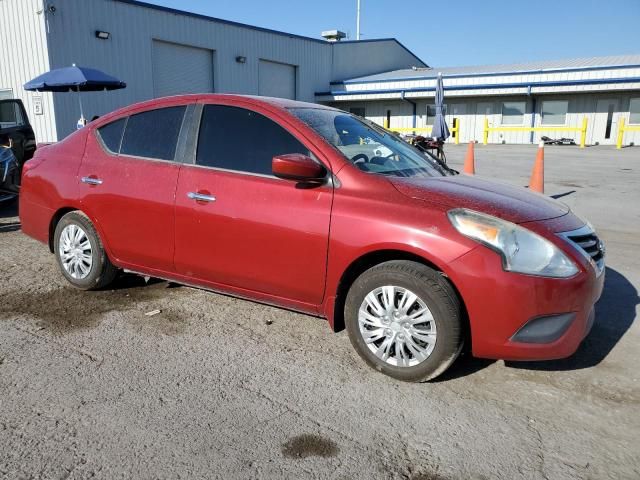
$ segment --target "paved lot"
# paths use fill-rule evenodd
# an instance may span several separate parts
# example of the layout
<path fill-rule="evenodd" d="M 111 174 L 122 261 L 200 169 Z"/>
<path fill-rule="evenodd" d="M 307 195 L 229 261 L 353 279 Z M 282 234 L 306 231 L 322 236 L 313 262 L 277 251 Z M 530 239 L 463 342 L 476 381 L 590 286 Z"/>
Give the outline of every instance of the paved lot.
<path fill-rule="evenodd" d="M 462 357 L 440 381 L 417 385 L 396 382 L 367 368 L 350 347 L 346 333 L 332 334 L 323 320 L 189 288 L 127 276 L 121 277 L 114 290 L 82 294 L 67 287 L 46 247 L 22 235 L 14 209 L 0 208 L 0 478 L 82 479 L 87 478 L 255 478 L 538 479 L 640 479 L 640 325 L 637 321 L 640 275 L 640 149 L 554 147 L 546 152 L 547 194 L 558 195 L 579 214 L 590 219 L 608 245 L 607 282 L 593 331 L 574 357 L 550 363 L 508 364 Z M 478 174 L 525 185 L 535 156 L 535 147 L 476 147 Z M 451 164 L 459 166 L 467 146 L 448 147 Z M 160 314 L 149 318 L 143 313 L 161 308 Z"/>

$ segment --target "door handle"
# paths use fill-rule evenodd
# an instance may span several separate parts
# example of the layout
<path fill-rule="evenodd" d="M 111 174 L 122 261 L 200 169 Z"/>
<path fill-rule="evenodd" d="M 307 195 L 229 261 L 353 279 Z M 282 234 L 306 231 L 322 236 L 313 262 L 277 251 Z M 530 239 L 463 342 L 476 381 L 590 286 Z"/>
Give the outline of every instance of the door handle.
<path fill-rule="evenodd" d="M 100 185 L 104 182 L 101 179 L 93 177 L 82 177 L 81 180 L 81 182 L 86 184 L 93 185 Z"/>
<path fill-rule="evenodd" d="M 200 193 L 196 192 L 188 192 L 187 195 L 188 198 L 194 200 L 204 202 L 213 202 L 217 200 L 214 196 Z"/>

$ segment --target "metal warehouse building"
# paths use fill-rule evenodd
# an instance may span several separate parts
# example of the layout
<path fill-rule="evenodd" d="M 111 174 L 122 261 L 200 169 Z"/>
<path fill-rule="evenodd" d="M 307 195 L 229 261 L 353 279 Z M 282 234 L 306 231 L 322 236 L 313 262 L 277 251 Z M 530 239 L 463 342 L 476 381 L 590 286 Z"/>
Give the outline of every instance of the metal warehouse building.
<path fill-rule="evenodd" d="M 573 138 L 578 143 L 582 140 L 587 144 L 615 144 L 620 127 L 624 125 L 632 127 L 624 135 L 624 144 L 640 141 L 640 55 L 629 55 L 504 65 L 432 69 L 415 68 L 392 71 L 332 83 L 329 91 L 316 95 L 317 101 L 328 102 L 340 108 L 354 111 L 390 128 L 400 131 L 413 131 L 417 128 L 429 128 L 434 115 L 433 100 L 437 75 L 442 72 L 446 101 L 446 117 L 450 125 L 456 124 L 460 127 L 451 141 L 484 141 L 490 143 L 524 143 L 537 142 L 540 136 Z"/>
<path fill-rule="evenodd" d="M 537 142 L 540 136 L 567 137 L 588 144 L 614 144 L 620 134 L 624 145 L 640 142 L 640 55 L 593 58 L 478 67 L 431 68 L 395 39 L 331 42 L 170 9 L 133 0 L 0 0 L 0 98 L 22 98 L 40 141 L 54 141 L 72 133 L 79 115 L 76 93 L 56 94 L 23 91 L 22 84 L 45 71 L 74 64 L 101 69 L 127 82 L 127 89 L 111 92 L 82 93 L 86 116 L 100 115 L 130 103 L 173 94 L 203 92 L 256 94 L 325 103 L 354 112 L 397 131 L 423 133 L 430 129 L 436 75 L 443 73 L 448 123 L 454 127 L 454 142 L 517 143 Z"/>
<path fill-rule="evenodd" d="M 152 98 L 182 93 L 221 92 L 285 97 L 313 102 L 317 91 L 327 90 L 331 81 L 415 66 L 427 66 L 395 39 L 384 39 L 361 42 L 330 42 L 179 11 L 130 0 L 0 0 L 0 97 L 17 97 L 23 100 L 34 125 L 38 141 L 53 141 L 72 133 L 79 115 L 78 102 L 75 93 L 41 93 L 25 92 L 22 87 L 28 80 L 48 70 L 76 64 L 100 69 L 126 82 L 127 89 L 111 92 L 82 93 L 86 117 L 106 113 L 121 106 Z M 99 39 L 97 32 L 107 32 L 109 39 Z"/>

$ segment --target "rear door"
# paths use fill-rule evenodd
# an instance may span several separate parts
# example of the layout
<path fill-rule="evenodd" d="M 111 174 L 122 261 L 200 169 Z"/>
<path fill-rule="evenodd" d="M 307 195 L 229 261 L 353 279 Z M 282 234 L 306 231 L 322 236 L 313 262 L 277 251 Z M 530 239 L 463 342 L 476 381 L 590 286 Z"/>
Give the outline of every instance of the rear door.
<path fill-rule="evenodd" d="M 182 165 L 176 196 L 176 244 L 175 263 L 178 273 L 206 282 L 211 282 L 316 306 L 323 298 L 333 186 L 329 184 L 304 189 L 294 182 L 275 178 L 270 170 L 273 155 L 292 153 L 310 154 L 309 147 L 266 113 L 233 106 L 207 104 L 203 107 L 194 165 Z"/>
<path fill-rule="evenodd" d="M 83 210 L 96 222 L 112 253 L 119 262 L 127 264 L 131 269 L 137 266 L 164 271 L 173 271 L 174 229 L 174 203 L 180 160 L 177 146 L 187 105 L 176 105 L 137 113 L 110 123 L 95 130 L 90 134 L 78 177 L 81 184 Z"/>

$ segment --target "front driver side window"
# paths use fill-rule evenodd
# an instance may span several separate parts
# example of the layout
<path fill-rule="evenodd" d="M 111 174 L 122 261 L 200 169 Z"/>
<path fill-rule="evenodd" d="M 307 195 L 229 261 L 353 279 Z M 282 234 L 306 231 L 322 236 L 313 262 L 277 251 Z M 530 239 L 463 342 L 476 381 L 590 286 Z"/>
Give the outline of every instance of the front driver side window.
<path fill-rule="evenodd" d="M 266 175 L 272 175 L 272 158 L 277 155 L 295 153 L 310 155 L 309 150 L 287 131 L 272 120 L 258 113 L 242 108 L 219 105 L 204 105 L 200 128 L 196 160 L 198 165 L 242 172 Z"/>

